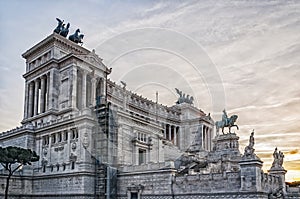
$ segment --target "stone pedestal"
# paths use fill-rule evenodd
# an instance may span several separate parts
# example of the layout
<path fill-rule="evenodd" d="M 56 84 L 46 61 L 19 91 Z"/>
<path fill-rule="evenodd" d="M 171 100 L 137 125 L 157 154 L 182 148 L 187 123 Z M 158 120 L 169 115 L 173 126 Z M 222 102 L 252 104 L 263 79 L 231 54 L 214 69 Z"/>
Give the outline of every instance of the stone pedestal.
<path fill-rule="evenodd" d="M 240 191 L 245 192 L 253 192 L 262 191 L 261 179 L 261 175 L 262 171 L 261 168 L 263 164 L 263 163 L 260 159 L 256 158 L 250 159 L 243 158 L 239 163 L 241 171 L 241 186 Z"/>
<path fill-rule="evenodd" d="M 282 187 L 283 193 L 286 194 L 286 188 L 285 179 L 285 175 L 287 171 L 281 166 L 282 167 L 273 167 L 269 170 L 268 171 L 269 175 L 271 175 L 276 176 L 280 178 L 280 182 L 279 180 L 280 185 L 278 186 Z"/>
<path fill-rule="evenodd" d="M 211 154 L 212 155 L 216 157 L 221 157 L 225 156 L 229 158 L 238 159 L 240 159 L 241 155 L 240 151 L 239 150 L 239 144 L 238 142 L 239 138 L 235 133 L 231 133 L 229 134 L 219 135 L 214 138 L 213 141 L 214 146 Z"/>

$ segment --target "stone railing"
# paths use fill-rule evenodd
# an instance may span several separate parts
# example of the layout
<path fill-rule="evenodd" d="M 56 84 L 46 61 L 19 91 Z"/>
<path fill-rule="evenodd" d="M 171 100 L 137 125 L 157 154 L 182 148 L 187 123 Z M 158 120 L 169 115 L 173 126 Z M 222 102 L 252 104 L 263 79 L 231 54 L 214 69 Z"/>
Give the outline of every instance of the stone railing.
<path fill-rule="evenodd" d="M 200 174 L 196 173 L 192 175 L 191 174 L 187 175 L 179 176 L 176 177 L 174 183 L 174 192 L 177 193 L 207 193 L 230 192 L 239 192 L 240 187 L 241 185 L 239 172 L 223 172 L 225 173 L 220 173 Z"/>
<path fill-rule="evenodd" d="M 0 132 L 0 137 L 16 133 L 20 132 L 24 130 L 33 130 L 34 127 L 31 125 L 24 125 L 17 127 L 13 129 L 3 132 Z"/>
<path fill-rule="evenodd" d="M 77 115 L 71 114 L 69 114 L 61 115 L 54 119 L 49 120 L 51 121 L 43 122 L 39 121 L 27 123 L 28 124 L 23 125 L 7 131 L 1 132 L 0 133 L 0 137 L 9 135 L 17 133 L 23 131 L 30 130 L 28 131 L 36 130 L 40 128 L 49 127 L 55 124 L 73 119 L 76 117 L 80 116 L 80 113 L 75 114 Z"/>
<path fill-rule="evenodd" d="M 152 115 L 153 116 L 158 115 L 162 117 L 169 118 L 180 119 L 180 111 L 173 108 L 161 104 L 157 104 L 153 101 L 142 96 L 125 89 L 121 87 L 121 86 L 110 80 L 108 80 L 108 85 L 107 90 L 108 94 L 112 97 L 122 101 L 124 100 L 124 94 L 128 97 L 127 102 L 129 104 L 134 107 L 136 107 L 142 110 L 142 112 L 140 113 L 146 112 Z"/>
<path fill-rule="evenodd" d="M 280 187 L 281 181 L 280 183 L 280 178 L 276 176 L 267 174 L 268 173 L 262 173 L 261 180 L 261 182 L 262 190 L 266 192 L 271 192 L 273 190 L 279 189 Z"/>
<path fill-rule="evenodd" d="M 119 168 L 119 171 L 122 172 L 132 172 L 145 171 L 149 171 L 165 169 L 173 169 L 175 168 L 174 163 L 173 161 L 166 161 L 168 162 L 155 163 L 151 163 L 140 165 L 133 165 L 123 166 Z"/>

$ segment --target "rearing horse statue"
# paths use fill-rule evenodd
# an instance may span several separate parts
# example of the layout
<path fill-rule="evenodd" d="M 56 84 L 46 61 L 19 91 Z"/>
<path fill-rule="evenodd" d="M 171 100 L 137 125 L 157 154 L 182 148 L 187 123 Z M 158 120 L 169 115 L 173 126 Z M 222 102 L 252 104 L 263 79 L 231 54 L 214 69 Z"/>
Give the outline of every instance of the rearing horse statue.
<path fill-rule="evenodd" d="M 79 36 L 80 30 L 81 29 L 77 29 L 74 34 L 69 36 L 69 40 L 70 40 L 78 44 L 79 43 L 83 44 L 81 43 L 83 43 L 82 40 L 84 36 L 85 35 L 81 34 Z"/>
<path fill-rule="evenodd" d="M 231 127 L 236 127 L 238 131 L 239 129 L 239 127 L 235 124 L 234 124 L 236 121 L 238 117 L 237 115 L 233 115 L 229 118 L 226 118 L 227 121 L 221 120 L 223 121 L 216 121 L 215 126 L 216 124 L 217 134 L 218 134 L 220 128 L 222 128 L 222 132 L 224 135 L 224 127 L 228 127 L 229 129 L 229 133 L 231 133 Z"/>

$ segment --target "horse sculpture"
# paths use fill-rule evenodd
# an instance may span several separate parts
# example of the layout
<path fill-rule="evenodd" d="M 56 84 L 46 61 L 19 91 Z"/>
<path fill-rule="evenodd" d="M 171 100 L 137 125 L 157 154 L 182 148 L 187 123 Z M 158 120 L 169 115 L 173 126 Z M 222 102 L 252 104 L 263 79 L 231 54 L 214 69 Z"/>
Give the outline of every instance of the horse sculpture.
<path fill-rule="evenodd" d="M 78 44 L 78 43 L 83 44 L 82 40 L 84 36 L 85 35 L 81 34 L 79 36 L 80 30 L 81 29 L 77 29 L 74 34 L 73 34 L 69 36 L 69 40 L 70 40 Z"/>
<path fill-rule="evenodd" d="M 54 30 L 55 33 L 60 34 L 60 33 L 63 28 L 63 22 L 65 21 L 58 18 L 55 19 L 58 21 L 58 25 L 57 26 Z"/>
<path fill-rule="evenodd" d="M 223 120 L 221 121 L 216 121 L 215 126 L 216 124 L 217 133 L 218 133 L 220 128 L 222 128 L 222 132 L 224 135 L 224 127 L 228 127 L 229 129 L 229 133 L 231 133 L 231 127 L 236 127 L 238 131 L 239 129 L 239 127 L 233 123 L 237 122 L 236 121 L 238 117 L 237 115 L 233 115 L 229 118 L 227 118 L 227 122 Z"/>
<path fill-rule="evenodd" d="M 177 100 L 176 104 L 180 104 L 185 103 L 193 105 L 191 104 L 193 104 L 193 100 L 194 100 L 193 96 L 188 96 L 190 95 L 185 96 L 185 93 L 184 93 L 178 89 L 176 87 L 175 89 L 176 91 L 179 96 L 178 100 Z"/>

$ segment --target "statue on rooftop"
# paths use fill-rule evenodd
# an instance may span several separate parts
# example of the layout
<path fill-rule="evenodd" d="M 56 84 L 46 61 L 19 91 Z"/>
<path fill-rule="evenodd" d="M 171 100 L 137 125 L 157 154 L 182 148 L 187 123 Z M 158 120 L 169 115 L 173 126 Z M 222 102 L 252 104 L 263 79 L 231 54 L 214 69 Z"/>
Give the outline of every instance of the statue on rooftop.
<path fill-rule="evenodd" d="M 228 116 L 225 109 L 223 111 L 222 120 L 220 121 L 216 121 L 215 126 L 216 124 L 217 134 L 219 133 L 219 130 L 221 127 L 223 135 L 224 133 L 224 128 L 227 127 L 229 128 L 229 133 L 231 133 L 231 127 L 236 127 L 238 131 L 239 129 L 239 128 L 235 123 L 238 117 L 237 115 L 232 115 L 232 116 L 228 118 Z"/>
<path fill-rule="evenodd" d="M 79 36 L 80 30 L 81 29 L 77 29 L 74 34 L 73 34 L 69 36 L 69 40 L 70 40 L 78 44 L 78 43 L 83 44 L 82 40 L 84 36 L 85 35 L 81 34 Z"/>
<path fill-rule="evenodd" d="M 254 148 L 254 130 L 253 130 L 249 138 L 249 142 L 248 146 L 245 147 L 244 153 L 244 157 L 249 158 L 254 158 L 257 156 L 254 153 L 255 149 Z"/>
<path fill-rule="evenodd" d="M 189 96 L 189 94 L 187 95 L 181 91 L 179 89 L 175 88 L 176 91 L 179 96 L 178 100 L 177 100 L 176 104 L 180 104 L 185 103 L 192 105 L 193 104 L 193 100 L 194 100 L 193 96 Z"/>
<path fill-rule="evenodd" d="M 58 25 L 57 26 L 54 30 L 55 33 L 59 34 L 64 37 L 68 37 L 67 36 L 69 32 L 70 23 L 69 22 L 65 28 L 64 20 L 62 20 L 58 18 L 55 19 L 58 21 Z"/>
<path fill-rule="evenodd" d="M 68 37 L 67 36 L 69 32 L 70 23 L 68 23 L 66 27 L 64 27 L 64 23 L 60 32 L 60 35 L 64 37 Z"/>
<path fill-rule="evenodd" d="M 282 168 L 283 164 L 283 160 L 284 156 L 283 152 L 279 151 L 279 153 L 277 148 L 278 147 L 276 147 L 273 153 L 273 157 L 274 159 L 272 165 L 271 169 L 272 168 Z"/>
<path fill-rule="evenodd" d="M 63 27 L 63 22 L 65 21 L 58 18 L 55 19 L 58 21 L 58 25 L 54 30 L 55 33 L 60 34 L 61 31 Z"/>

